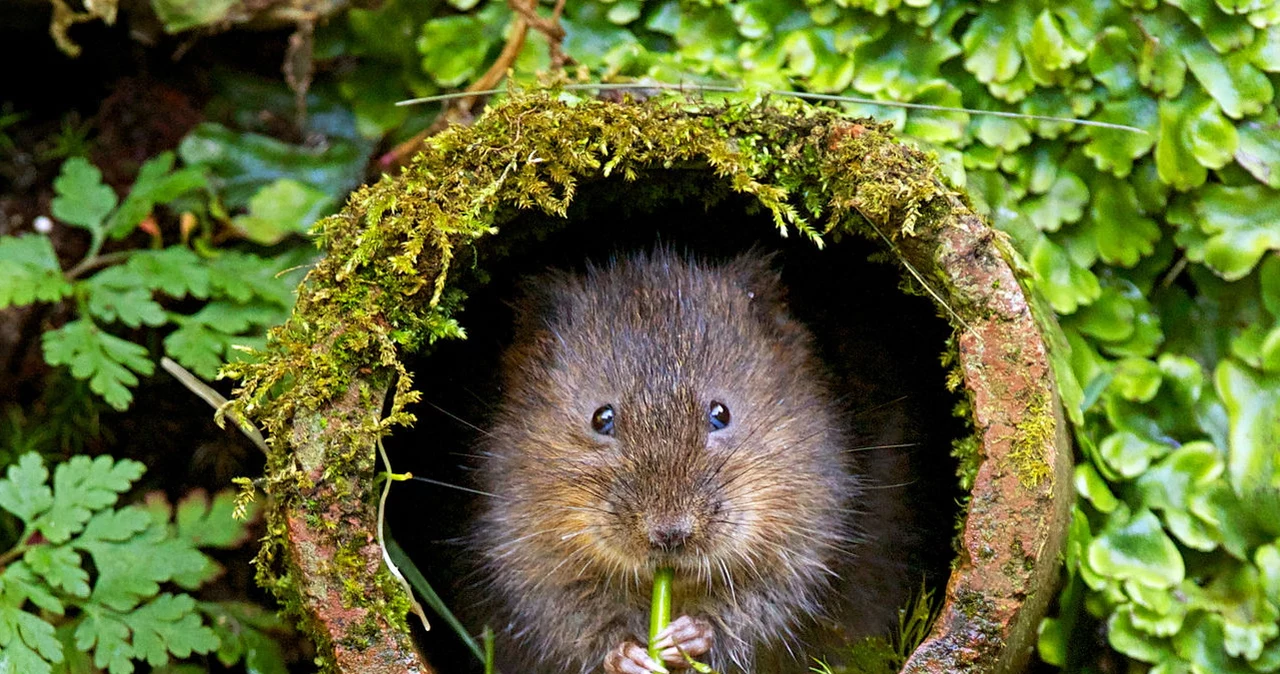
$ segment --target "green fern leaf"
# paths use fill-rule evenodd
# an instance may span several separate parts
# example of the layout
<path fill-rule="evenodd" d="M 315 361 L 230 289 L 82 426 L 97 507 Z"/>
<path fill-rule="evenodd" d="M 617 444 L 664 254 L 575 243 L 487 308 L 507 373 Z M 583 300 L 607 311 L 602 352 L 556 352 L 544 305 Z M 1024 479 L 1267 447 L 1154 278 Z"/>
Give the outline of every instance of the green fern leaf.
<path fill-rule="evenodd" d="M 136 374 L 149 375 L 154 371 L 154 363 L 150 360 L 144 347 L 104 332 L 90 321 L 82 319 L 69 323 L 61 328 L 44 333 L 42 340 L 45 361 L 51 365 L 70 365 L 72 376 L 89 380 L 91 389 L 116 409 L 124 411 L 133 398 L 129 388 L 139 383 Z"/>
<path fill-rule="evenodd" d="M 102 456 L 92 459 L 83 455 L 78 455 L 57 467 L 54 474 L 54 501 L 49 511 L 39 518 L 37 525 L 46 538 L 53 543 L 62 543 L 83 529 L 93 513 L 116 503 L 120 494 L 129 490 L 133 482 L 141 476 L 145 469 L 141 462 L 125 459 L 115 462 L 109 456 Z"/>
<path fill-rule="evenodd" d="M 54 217 L 68 224 L 88 229 L 93 233 L 96 239 L 103 234 L 103 223 L 119 201 L 113 190 L 102 182 L 101 172 L 83 157 L 74 157 L 63 163 L 59 177 L 54 180 L 54 188 L 57 195 L 53 200 L 51 210 Z"/>
<path fill-rule="evenodd" d="M 21 236 L 0 238 L 0 309 L 13 305 L 23 305 L 38 301 L 45 302 L 56 302 L 71 292 L 72 286 L 64 278 L 50 240 L 42 235 L 29 234 Z"/>

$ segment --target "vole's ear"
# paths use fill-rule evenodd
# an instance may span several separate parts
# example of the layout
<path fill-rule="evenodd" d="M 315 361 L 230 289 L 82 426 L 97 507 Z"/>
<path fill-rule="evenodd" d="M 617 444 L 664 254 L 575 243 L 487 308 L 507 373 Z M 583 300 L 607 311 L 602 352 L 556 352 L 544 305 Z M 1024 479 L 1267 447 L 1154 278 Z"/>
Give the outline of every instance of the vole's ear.
<path fill-rule="evenodd" d="M 509 306 L 513 313 L 513 334 L 504 358 L 508 376 L 521 376 L 522 368 L 546 365 L 553 359 L 557 311 L 562 310 L 564 299 L 577 281 L 573 276 L 563 271 L 553 270 L 522 282 Z"/>
<path fill-rule="evenodd" d="M 753 306 L 769 309 L 777 308 L 785 311 L 786 291 L 779 272 L 776 268 L 777 253 L 767 252 L 753 248 L 726 263 L 725 269 L 738 286 L 749 294 Z"/>
<path fill-rule="evenodd" d="M 767 253 L 754 248 L 728 262 L 725 268 L 741 290 L 748 295 L 751 315 L 778 340 L 795 343 L 804 343 L 809 339 L 807 331 L 792 317 L 788 307 L 786 287 L 777 268 L 776 253 Z"/>

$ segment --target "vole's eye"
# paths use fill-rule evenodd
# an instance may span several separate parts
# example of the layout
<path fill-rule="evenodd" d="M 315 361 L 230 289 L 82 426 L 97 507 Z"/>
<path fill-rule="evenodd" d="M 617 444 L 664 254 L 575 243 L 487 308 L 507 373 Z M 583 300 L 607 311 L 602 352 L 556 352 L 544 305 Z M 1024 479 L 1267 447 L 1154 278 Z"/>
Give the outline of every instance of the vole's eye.
<path fill-rule="evenodd" d="M 724 404 L 718 401 L 712 401 L 709 406 L 708 411 L 708 416 L 712 431 L 720 430 L 728 426 L 731 418 L 729 410 Z"/>
<path fill-rule="evenodd" d="M 606 405 L 597 409 L 593 414 L 591 422 L 593 430 L 599 434 L 608 435 L 613 435 L 614 427 L 615 411 L 611 405 Z"/>

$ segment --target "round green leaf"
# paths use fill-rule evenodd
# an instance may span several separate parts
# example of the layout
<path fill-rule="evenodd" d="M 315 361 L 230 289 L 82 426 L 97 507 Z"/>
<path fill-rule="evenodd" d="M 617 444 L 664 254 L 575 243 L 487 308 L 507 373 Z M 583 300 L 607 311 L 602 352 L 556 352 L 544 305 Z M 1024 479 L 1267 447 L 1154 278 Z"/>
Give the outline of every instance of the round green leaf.
<path fill-rule="evenodd" d="M 1191 152 L 1202 165 L 1212 169 L 1221 168 L 1233 159 L 1239 140 L 1236 128 L 1221 112 L 1217 104 L 1212 101 L 1207 101 L 1191 109 L 1191 121 L 1187 124 L 1186 131 Z"/>
<path fill-rule="evenodd" d="M 1121 475 L 1128 478 L 1135 477 L 1147 469 L 1152 459 L 1158 458 L 1168 453 L 1170 448 L 1166 445 L 1150 441 L 1128 431 L 1122 431 L 1107 436 L 1099 445 L 1100 452 L 1107 464 Z"/>
<path fill-rule="evenodd" d="M 1182 557 L 1173 541 L 1166 535 L 1157 517 L 1148 510 L 1141 510 L 1125 523 L 1117 524 L 1119 510 L 1109 518 L 1109 527 L 1093 540 L 1088 549 L 1088 560 L 1091 567 L 1102 575 L 1120 580 L 1132 580 L 1153 587 L 1171 587 L 1181 582 L 1186 575 Z"/>

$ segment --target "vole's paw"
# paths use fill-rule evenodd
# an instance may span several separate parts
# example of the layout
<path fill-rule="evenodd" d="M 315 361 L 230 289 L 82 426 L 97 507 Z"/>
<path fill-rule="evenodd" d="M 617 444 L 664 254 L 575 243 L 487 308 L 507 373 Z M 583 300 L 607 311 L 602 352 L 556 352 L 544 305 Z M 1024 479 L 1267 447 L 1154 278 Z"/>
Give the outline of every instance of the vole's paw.
<path fill-rule="evenodd" d="M 706 654 L 711 648 L 714 638 L 714 631 L 710 622 L 705 619 L 683 615 L 673 621 L 663 630 L 658 633 L 656 645 L 660 650 L 660 657 L 667 664 L 680 669 L 689 666 L 684 655 L 695 658 Z"/>
<path fill-rule="evenodd" d="M 606 674 L 646 674 L 661 673 L 668 671 L 659 663 L 654 661 L 648 656 L 645 648 L 635 641 L 625 641 L 607 654 L 604 659 L 604 669 Z"/>

